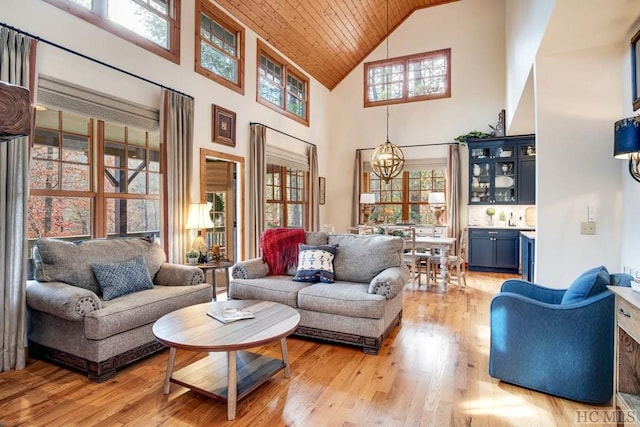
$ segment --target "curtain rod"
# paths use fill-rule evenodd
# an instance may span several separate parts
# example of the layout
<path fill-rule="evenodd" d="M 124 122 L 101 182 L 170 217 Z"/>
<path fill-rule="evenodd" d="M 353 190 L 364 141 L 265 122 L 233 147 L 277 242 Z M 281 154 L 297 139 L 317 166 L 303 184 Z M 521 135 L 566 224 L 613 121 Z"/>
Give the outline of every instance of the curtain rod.
<path fill-rule="evenodd" d="M 279 133 L 307 144 L 313 146 L 317 148 L 316 144 L 307 141 L 274 128 L 259 122 L 250 122 L 250 125 L 259 125 L 264 126 L 264 127 Z"/>
<path fill-rule="evenodd" d="M 80 57 L 86 59 L 122 73 L 154 85 L 174 92 L 187 97 L 194 99 L 193 96 L 183 93 L 174 89 L 153 81 L 120 68 L 84 54 L 73 50 L 35 35 L 29 33 L 2 22 L 0 22 L 0 26 L 4 27 L 22 34 L 44 43 Z"/>
<path fill-rule="evenodd" d="M 404 148 L 423 147 L 437 146 L 446 145 L 459 145 L 462 143 L 458 142 L 448 142 L 446 143 L 437 143 L 423 144 L 407 145 L 397 146 L 400 148 Z M 378 147 L 374 147 L 372 148 L 359 148 L 355 150 L 357 151 L 361 151 L 374 150 Z"/>

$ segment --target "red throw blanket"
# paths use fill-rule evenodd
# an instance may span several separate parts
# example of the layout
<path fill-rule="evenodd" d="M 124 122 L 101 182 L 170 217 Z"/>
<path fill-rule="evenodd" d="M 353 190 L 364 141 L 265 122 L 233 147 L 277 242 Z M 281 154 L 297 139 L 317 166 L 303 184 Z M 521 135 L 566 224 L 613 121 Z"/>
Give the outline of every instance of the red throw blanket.
<path fill-rule="evenodd" d="M 260 243 L 262 250 L 262 257 L 269 267 L 269 275 L 286 275 L 289 267 L 297 265 L 298 251 L 298 243 L 305 243 L 305 230 L 295 228 L 274 228 L 265 230 L 260 237 Z"/>

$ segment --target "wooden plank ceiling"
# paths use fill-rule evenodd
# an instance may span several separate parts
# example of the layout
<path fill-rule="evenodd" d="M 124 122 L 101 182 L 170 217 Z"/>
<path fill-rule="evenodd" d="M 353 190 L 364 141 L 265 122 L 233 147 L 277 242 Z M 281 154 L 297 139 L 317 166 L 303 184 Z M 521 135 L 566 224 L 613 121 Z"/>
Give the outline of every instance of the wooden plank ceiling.
<path fill-rule="evenodd" d="M 219 5 L 223 7 L 237 19 L 286 56 L 310 75 L 331 90 L 386 38 L 387 0 L 215 0 Z M 389 0 L 389 32 L 396 28 L 415 10 L 458 0 Z"/>

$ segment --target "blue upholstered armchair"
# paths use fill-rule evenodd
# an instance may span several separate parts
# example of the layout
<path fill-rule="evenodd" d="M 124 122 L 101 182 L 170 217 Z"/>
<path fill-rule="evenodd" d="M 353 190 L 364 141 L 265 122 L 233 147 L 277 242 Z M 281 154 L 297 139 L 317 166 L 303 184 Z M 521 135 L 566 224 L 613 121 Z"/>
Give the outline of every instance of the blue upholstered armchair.
<path fill-rule="evenodd" d="M 507 280 L 503 285 L 500 293 L 492 299 L 490 311 L 491 335 L 489 373 L 493 377 L 509 383 L 572 400 L 590 403 L 604 403 L 610 400 L 613 392 L 614 336 L 614 295 L 606 288 L 618 275 L 610 275 L 603 266 L 587 270 L 566 290 L 550 289 L 522 280 Z"/>

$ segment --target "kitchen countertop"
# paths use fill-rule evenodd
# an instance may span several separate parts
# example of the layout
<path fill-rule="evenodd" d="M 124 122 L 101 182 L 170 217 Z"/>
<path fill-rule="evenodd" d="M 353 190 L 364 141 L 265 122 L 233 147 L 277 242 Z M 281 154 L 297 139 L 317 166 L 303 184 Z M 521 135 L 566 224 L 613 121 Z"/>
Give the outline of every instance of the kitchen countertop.
<path fill-rule="evenodd" d="M 510 226 L 482 225 L 469 225 L 468 228 L 473 229 L 506 229 L 510 230 L 531 231 L 535 231 L 535 227 L 527 226 L 528 225 L 514 226 Z"/>
<path fill-rule="evenodd" d="M 535 231 L 521 231 L 521 235 L 533 240 L 537 239 L 536 238 L 536 234 Z"/>

